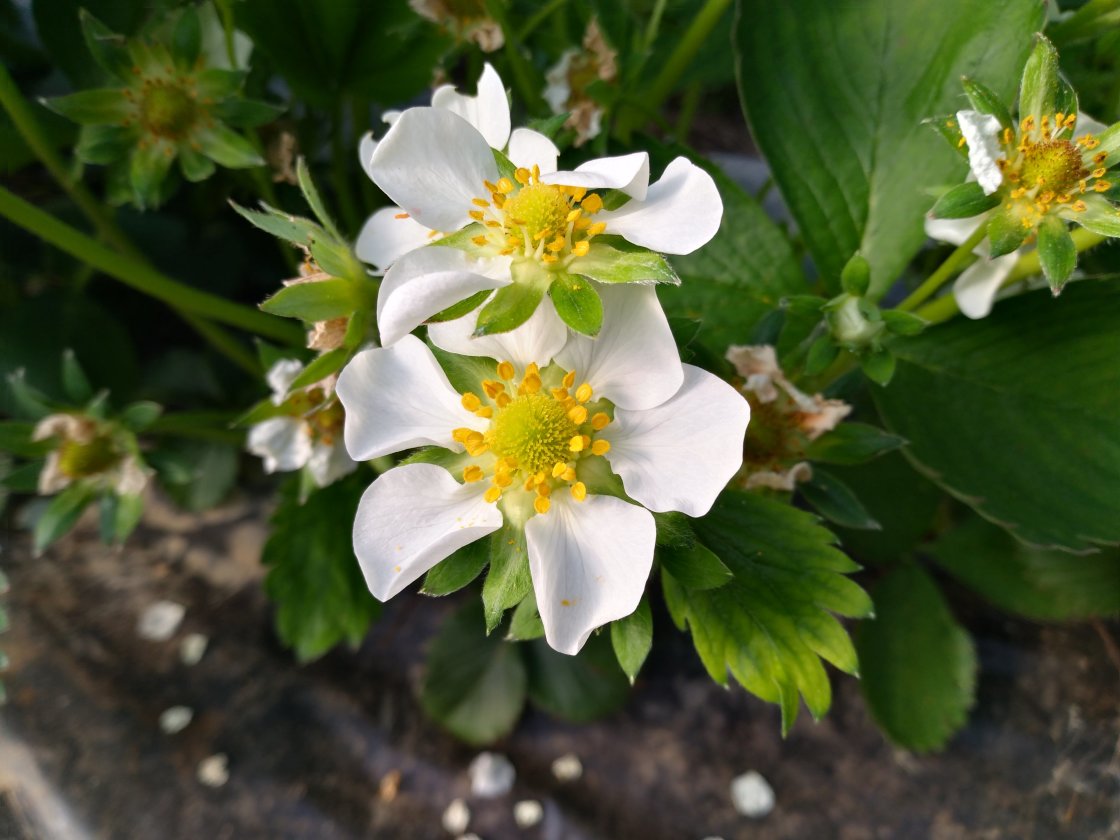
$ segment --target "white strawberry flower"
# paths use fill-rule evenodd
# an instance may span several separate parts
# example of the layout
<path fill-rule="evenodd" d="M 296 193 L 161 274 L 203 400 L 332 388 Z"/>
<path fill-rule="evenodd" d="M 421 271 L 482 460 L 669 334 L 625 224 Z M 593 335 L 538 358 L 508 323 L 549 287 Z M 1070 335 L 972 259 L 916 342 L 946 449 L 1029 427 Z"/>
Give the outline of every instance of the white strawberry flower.
<path fill-rule="evenodd" d="M 457 549 L 506 527 L 522 539 L 548 644 L 562 653 L 577 654 L 593 630 L 636 609 L 651 569 L 656 533 L 652 512 L 679 511 L 691 516 L 704 515 L 740 466 L 750 406 L 730 385 L 699 368 L 646 355 L 636 336 L 662 315 L 652 289 L 605 289 L 603 327 L 596 341 L 573 333 L 551 362 L 535 358 L 531 331 L 522 330 L 483 338 L 492 359 L 473 388 L 459 394 L 424 342 L 407 334 L 392 346 L 360 352 L 342 372 L 336 390 L 346 409 L 345 440 L 352 458 L 367 460 L 421 446 L 440 447 L 437 458 L 398 466 L 382 474 L 363 494 L 354 525 L 354 548 L 371 593 L 381 601 L 393 597 Z M 641 375 L 648 365 L 664 376 Z"/>
<path fill-rule="evenodd" d="M 986 237 L 973 249 L 978 259 L 957 277 L 951 289 L 962 314 L 971 319 L 981 319 L 989 314 L 999 291 L 1025 249 L 1021 248 L 996 258 L 991 258 L 989 241 Z M 963 219 L 942 219 L 926 218 L 925 233 L 933 239 L 960 246 L 965 243 L 979 226 L 987 222 L 988 214 Z"/>
<path fill-rule="evenodd" d="M 57 444 L 48 454 L 38 480 L 38 491 L 42 496 L 58 493 L 77 481 L 84 481 L 93 486 L 110 490 L 119 495 L 138 495 L 144 490 L 151 472 L 143 463 L 135 450 L 135 441 L 130 445 L 112 426 L 85 415 L 72 413 L 60 413 L 47 416 L 38 421 L 32 435 L 32 441 L 54 440 Z"/>

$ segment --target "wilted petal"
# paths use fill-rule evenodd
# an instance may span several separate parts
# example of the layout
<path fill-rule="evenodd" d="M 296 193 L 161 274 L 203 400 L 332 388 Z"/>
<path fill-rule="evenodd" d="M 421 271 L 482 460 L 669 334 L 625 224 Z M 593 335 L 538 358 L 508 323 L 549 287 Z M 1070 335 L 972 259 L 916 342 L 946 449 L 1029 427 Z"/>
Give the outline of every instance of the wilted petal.
<path fill-rule="evenodd" d="M 588 381 L 596 393 L 627 409 L 646 409 L 662 403 L 676 393 L 683 380 L 683 371 L 675 342 L 653 285 L 597 285 L 604 307 L 603 327 L 595 340 L 572 333 L 563 349 L 556 356 L 556 361 L 567 370 L 576 370 L 578 382 Z"/>
<path fill-rule="evenodd" d="M 275 362 L 266 374 L 266 381 L 272 391 L 271 401 L 276 405 L 282 404 L 286 399 L 291 384 L 303 370 L 303 363 L 296 359 L 280 359 Z"/>
<path fill-rule="evenodd" d="M 266 472 L 289 471 L 298 470 L 306 464 L 311 455 L 312 445 L 310 429 L 302 420 L 292 417 L 274 417 L 253 426 L 249 431 L 247 439 L 247 447 L 248 451 L 262 458 Z"/>
<path fill-rule="evenodd" d="M 611 496 L 590 496 L 578 503 L 567 494 L 556 494 L 548 514 L 534 516 L 526 523 L 525 530 L 530 568 L 537 603 L 548 643 L 559 652 L 571 655 L 578 653 L 593 630 L 611 621 L 631 614 L 637 607 L 651 569 L 656 532 L 653 516 L 645 509 Z"/>
<path fill-rule="evenodd" d="M 994 259 L 982 257 L 959 276 L 953 286 L 953 294 L 962 313 L 971 319 L 979 319 L 987 316 L 991 310 L 996 296 L 1003 282 L 1014 267 L 1020 256 L 1018 252 L 1013 252 Z"/>
<path fill-rule="evenodd" d="M 435 91 L 431 100 L 431 106 L 448 110 L 463 118 L 479 131 L 492 149 L 503 149 L 510 137 L 510 111 L 504 84 L 492 66 L 486 62 L 477 87 L 477 97 L 459 94 L 452 85 L 443 85 Z"/>
<path fill-rule="evenodd" d="M 694 517 L 706 514 L 719 493 L 742 466 L 744 436 L 750 416 L 749 404 L 735 389 L 719 378 L 694 366 L 685 364 L 683 385 L 672 398 L 651 409 L 640 411 L 616 409 L 614 421 L 599 435 L 612 443 L 607 457 L 613 470 L 622 478 L 626 493 L 653 512 L 678 511 Z"/>
<path fill-rule="evenodd" d="M 997 162 L 1003 155 L 998 139 L 1000 124 L 996 117 L 973 110 L 963 110 L 956 113 L 959 126 L 967 144 L 970 167 L 973 174 L 987 196 L 999 189 L 1002 182 L 1002 175 Z"/>
<path fill-rule="evenodd" d="M 485 432 L 489 421 L 478 418 L 462 406 L 460 396 L 452 387 L 427 346 L 414 336 L 406 336 L 391 347 L 365 350 L 355 356 L 342 371 L 335 390 L 346 410 L 344 432 L 346 448 L 352 458 L 363 461 L 411 448 L 429 444 L 460 450 L 462 446 L 452 439 L 453 429 L 466 427 Z"/>
<path fill-rule="evenodd" d="M 444 468 L 430 464 L 411 464 L 393 468 L 379 477 L 363 494 L 355 519 L 353 534 L 354 550 L 371 593 L 381 601 L 391 598 L 457 549 L 489 534 L 502 526 L 502 516 L 496 505 L 483 500 L 486 485 L 480 483 L 460 485 Z"/>
<path fill-rule="evenodd" d="M 366 220 L 355 245 L 355 252 L 360 259 L 384 271 L 398 258 L 406 253 L 429 243 L 432 239 L 432 231 L 419 224 L 397 207 L 388 207 L 377 211 Z"/>
<path fill-rule="evenodd" d="M 546 296 L 529 319 L 521 326 L 509 332 L 479 337 L 472 337 L 481 308 L 453 321 L 429 324 L 428 331 L 431 341 L 442 349 L 455 354 L 487 357 L 502 361 L 507 360 L 522 367 L 534 361 L 542 368 L 548 365 L 565 344 L 568 336 L 568 329 L 556 312 L 551 300 Z"/>
<path fill-rule="evenodd" d="M 313 447 L 312 453 L 307 463 L 308 468 L 316 485 L 321 488 L 329 485 L 338 479 L 354 471 L 357 467 L 357 463 L 350 458 L 342 440 L 329 443 L 317 442 Z"/>
<path fill-rule="evenodd" d="M 632 200 L 617 211 L 603 213 L 596 219 L 606 222 L 608 233 L 620 235 L 632 243 L 665 253 L 689 254 L 709 242 L 719 229 L 723 212 L 722 200 L 712 177 L 706 172 L 683 157 L 677 157 L 666 169 L 661 179 L 650 186 L 644 201 Z"/>
<path fill-rule="evenodd" d="M 515 166 L 531 169 L 536 164 L 542 173 L 556 172 L 559 151 L 553 142 L 543 134 L 527 128 L 518 128 L 512 132 L 508 145 L 507 156 Z"/>
<path fill-rule="evenodd" d="M 457 248 L 442 246 L 430 246 L 408 252 L 395 261 L 384 277 L 378 294 L 377 319 L 382 344 L 388 346 L 406 335 L 430 317 L 482 290 L 499 288 L 510 283 L 509 257 L 473 258 Z"/>
<path fill-rule="evenodd" d="M 647 152 L 639 152 L 621 156 L 595 159 L 580 165 L 573 171 L 561 171 L 541 176 L 541 181 L 545 183 L 585 188 L 593 190 L 602 189 L 619 189 L 638 201 L 644 201 L 647 195 L 649 176 L 649 158 Z"/>
<path fill-rule="evenodd" d="M 484 137 L 463 118 L 444 108 L 409 108 L 395 121 L 372 155 L 369 171 L 372 179 L 388 196 L 421 224 L 431 229 L 447 232 L 456 231 L 468 223 L 472 199 L 485 193 L 484 180 L 496 181 L 499 176 L 491 148 Z"/>

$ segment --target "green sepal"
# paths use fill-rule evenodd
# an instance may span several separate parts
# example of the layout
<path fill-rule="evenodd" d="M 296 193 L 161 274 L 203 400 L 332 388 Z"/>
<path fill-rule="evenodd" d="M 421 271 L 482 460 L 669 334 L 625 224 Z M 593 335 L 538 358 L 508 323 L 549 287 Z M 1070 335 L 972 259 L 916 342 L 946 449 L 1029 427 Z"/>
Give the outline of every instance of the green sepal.
<path fill-rule="evenodd" d="M 198 142 L 200 151 L 221 166 L 233 169 L 260 166 L 266 162 L 248 140 L 221 123 L 215 123 L 192 134 L 192 138 Z"/>
<path fill-rule="evenodd" d="M 602 327 L 603 315 L 603 307 L 601 298 L 590 282 L 580 275 L 559 273 L 549 287 L 549 295 L 561 320 L 575 332 L 592 337 L 596 336 Z"/>
<path fill-rule="evenodd" d="M 209 68 L 196 74 L 195 79 L 196 90 L 200 98 L 210 100 L 219 101 L 237 94 L 241 88 L 247 75 L 246 71 L 215 68 Z"/>
<path fill-rule="evenodd" d="M 132 432 L 141 432 L 147 429 L 161 416 L 163 409 L 160 404 L 150 401 L 139 401 L 126 406 L 119 416 L 120 422 Z"/>
<path fill-rule="evenodd" d="M 291 215 L 262 203 L 263 212 L 249 209 L 241 206 L 231 200 L 230 204 L 236 212 L 256 227 L 272 235 L 299 246 L 305 247 L 309 246 L 313 236 L 322 230 L 319 225 L 308 219 Z"/>
<path fill-rule="evenodd" d="M 296 172 L 300 189 L 305 199 L 316 217 L 326 230 L 338 241 L 344 241 L 342 235 L 330 216 L 312 179 L 305 158 L 300 157 L 297 162 Z"/>
<path fill-rule="evenodd" d="M 505 177 L 516 183 L 515 174 L 517 168 L 504 153 L 496 149 L 491 149 L 497 167 L 499 171 L 499 177 Z"/>
<path fill-rule="evenodd" d="M 189 71 L 193 69 L 198 60 L 201 49 L 202 37 L 200 20 L 196 7 L 192 6 L 186 6 L 181 11 L 172 31 L 170 42 L 170 53 L 177 67 L 182 71 Z"/>
<path fill-rule="evenodd" d="M 135 529 L 139 523 L 144 511 L 144 503 L 142 494 L 119 495 L 112 492 L 102 496 L 100 502 L 100 533 L 102 541 L 109 544 L 122 544 Z"/>
<path fill-rule="evenodd" d="M 9 394 L 14 404 L 14 416 L 34 420 L 38 420 L 55 411 L 56 407 L 50 399 L 40 391 L 27 383 L 25 370 L 21 368 L 7 375 L 6 379 Z"/>
<path fill-rule="evenodd" d="M 426 323 L 438 323 L 455 320 L 468 314 L 478 308 L 493 292 L 489 288 L 476 293 L 428 318 Z"/>
<path fill-rule="evenodd" d="M 478 252 L 479 246 L 471 240 L 485 233 L 485 227 L 480 223 L 475 222 L 454 233 L 442 237 L 431 242 L 426 247 L 449 247 L 472 252 Z"/>
<path fill-rule="evenodd" d="M 1013 252 L 1022 245 L 1031 230 L 1024 226 L 1018 214 L 1006 205 L 993 211 L 989 218 L 987 225 L 987 232 L 990 244 L 990 257 L 995 258 Z"/>
<path fill-rule="evenodd" d="M 535 595 L 531 590 L 515 609 L 512 616 L 506 638 L 515 641 L 529 641 L 543 637 L 546 634 L 536 601 Z"/>
<path fill-rule="evenodd" d="M 460 590 L 472 582 L 479 576 L 490 560 L 490 552 L 489 539 L 480 539 L 461 548 L 428 571 L 420 590 L 421 594 L 432 596 L 445 596 Z"/>
<path fill-rule="evenodd" d="M 20 421 L 0 420 L 0 452 L 7 452 L 25 458 L 43 457 L 56 445 L 51 439 L 36 441 L 32 439 L 36 424 Z"/>
<path fill-rule="evenodd" d="M 299 283 L 286 287 L 259 305 L 263 311 L 283 317 L 296 317 L 308 322 L 322 321 L 351 316 L 361 303 L 356 284 L 348 280 L 333 278 L 322 281 Z"/>
<path fill-rule="evenodd" d="M 75 156 L 84 163 L 102 165 L 124 158 L 128 153 L 136 139 L 134 133 L 129 129 L 119 125 L 96 124 L 98 125 L 83 125 L 79 133 L 79 138 L 74 150 Z"/>
<path fill-rule="evenodd" d="M 846 293 L 859 297 L 865 296 L 870 288 L 870 263 L 857 251 L 848 261 L 842 270 L 840 278 L 842 288 Z"/>
<path fill-rule="evenodd" d="M 569 268 L 572 272 L 602 283 L 664 283 L 679 286 L 680 278 L 661 254 L 632 245 L 619 237 L 610 237 L 611 242 L 603 241 L 609 237 L 601 237 L 592 242 L 588 254 L 572 261 Z"/>
<path fill-rule="evenodd" d="M 344 347 L 339 347 L 324 353 L 310 362 L 290 384 L 290 391 L 306 387 L 323 379 L 335 373 L 342 368 L 349 359 L 351 354 L 349 350 Z"/>
<path fill-rule="evenodd" d="M 931 128 L 945 140 L 960 157 L 967 159 L 968 155 L 967 147 L 955 115 L 950 114 L 926 119 L 922 122 Z"/>
<path fill-rule="evenodd" d="M 1037 124 L 1043 115 L 1051 115 L 1055 112 L 1058 98 L 1059 66 L 1059 59 L 1057 51 L 1046 37 L 1040 33 L 1036 35 L 1036 44 L 1024 67 L 1020 86 L 1019 109 L 1021 117 L 1034 116 Z"/>
<path fill-rule="evenodd" d="M 630 615 L 612 622 L 610 626 L 612 646 L 619 664 L 632 685 L 652 647 L 653 633 L 653 621 L 648 599 L 643 595 L 635 611 Z"/>
<path fill-rule="evenodd" d="M 686 547 L 662 548 L 658 555 L 662 569 L 682 586 L 693 591 L 702 591 L 721 587 L 732 579 L 734 573 L 709 549 L 698 541 Z"/>
<path fill-rule="evenodd" d="M 929 322 L 914 313 L 897 310 L 882 310 L 880 315 L 889 332 L 896 335 L 907 336 L 913 336 L 921 333 L 929 326 Z"/>
<path fill-rule="evenodd" d="M 881 348 L 870 352 L 860 358 L 861 367 L 866 376 L 878 385 L 885 387 L 890 381 L 895 371 L 896 363 L 894 355 L 887 348 Z"/>
<path fill-rule="evenodd" d="M 85 9 L 78 9 L 84 40 L 95 62 L 105 70 L 122 81 L 131 82 L 134 77 L 132 71 L 133 64 L 126 47 L 126 40 L 122 35 L 115 33 Z"/>
<path fill-rule="evenodd" d="M 997 206 L 1001 202 L 997 194 L 985 195 L 981 186 L 975 182 L 967 182 L 954 187 L 942 195 L 935 203 L 930 212 L 933 217 L 941 219 L 949 219 L 970 218 L 985 212 Z"/>
<path fill-rule="evenodd" d="M 51 500 L 35 524 L 33 540 L 35 554 L 39 554 L 73 527 L 84 510 L 94 499 L 96 492 L 87 482 L 80 481 L 71 484 Z"/>
<path fill-rule="evenodd" d="M 121 124 L 133 114 L 134 105 L 125 97 L 122 89 L 91 89 L 63 96 L 39 100 L 49 109 L 79 124 Z"/>
<path fill-rule="evenodd" d="M 61 365 L 62 381 L 65 394 L 68 401 L 73 404 L 85 403 L 93 397 L 93 389 L 85 373 L 82 369 L 72 349 L 67 348 L 63 351 Z"/>
<path fill-rule="evenodd" d="M 480 311 L 474 333 L 476 337 L 508 332 L 518 327 L 531 317 L 544 296 L 544 289 L 536 284 L 527 284 L 515 282 L 498 290 L 490 301 Z"/>
<path fill-rule="evenodd" d="M 995 93 L 983 84 L 965 75 L 961 80 L 962 85 L 969 100 L 975 110 L 995 116 L 1003 128 L 1014 128 L 1014 123 L 1009 109 Z"/>
<path fill-rule="evenodd" d="M 530 573 L 524 530 L 507 523 L 490 537 L 490 567 L 482 589 L 482 595 L 487 635 L 501 623 L 505 610 L 518 605 L 532 590 L 532 581 Z"/>
<path fill-rule="evenodd" d="M 804 374 L 808 376 L 814 376 L 823 372 L 829 367 L 839 354 L 839 349 L 834 342 L 830 334 L 826 334 L 817 338 L 810 347 L 806 357 L 804 368 Z"/>
<path fill-rule="evenodd" d="M 805 457 L 810 461 L 848 466 L 865 463 L 904 446 L 907 442 L 904 438 L 868 424 L 855 422 L 845 422 L 810 443 L 805 451 Z"/>
<path fill-rule="evenodd" d="M 802 497 L 819 513 L 827 519 L 843 527 L 859 530 L 881 530 L 881 526 L 869 513 L 850 488 L 835 476 L 815 466 L 810 479 L 798 485 Z"/>
<path fill-rule="evenodd" d="M 308 247 L 312 257 L 322 270 L 333 277 L 359 280 L 369 277 L 366 268 L 355 256 L 347 243 L 332 236 L 327 231 L 320 235 L 314 233 Z"/>
<path fill-rule="evenodd" d="M 234 127 L 241 128 L 255 127 L 272 122 L 287 110 L 286 106 L 276 105 L 264 101 L 238 98 L 234 97 L 226 99 L 215 104 L 210 111 L 218 119 Z"/>
<path fill-rule="evenodd" d="M 150 209 L 158 206 L 161 198 L 161 188 L 175 156 L 175 148 L 168 141 L 163 140 L 135 148 L 130 161 L 129 179 L 137 206 L 143 209 Z"/>
<path fill-rule="evenodd" d="M 181 144 L 179 148 L 179 159 L 180 169 L 185 179 L 190 182 L 195 183 L 203 181 L 210 177 L 216 170 L 216 165 L 213 160 L 197 151 L 189 144 Z"/>
<path fill-rule="evenodd" d="M 1052 215 L 1046 215 L 1038 226 L 1037 248 L 1041 267 L 1054 295 L 1059 294 L 1075 268 L 1077 263 L 1077 248 L 1064 220 Z"/>

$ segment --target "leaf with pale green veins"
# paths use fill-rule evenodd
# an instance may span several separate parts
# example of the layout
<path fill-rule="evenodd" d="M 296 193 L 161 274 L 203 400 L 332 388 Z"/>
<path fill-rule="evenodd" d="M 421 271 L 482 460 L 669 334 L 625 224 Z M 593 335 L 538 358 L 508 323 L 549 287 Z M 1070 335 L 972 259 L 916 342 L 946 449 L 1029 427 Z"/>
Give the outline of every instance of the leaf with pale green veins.
<path fill-rule="evenodd" d="M 1010 102 L 1033 35 L 1044 23 L 1044 5 L 1033 0 L 981 3 L 968 0 L 865 0 L 859 3 L 813 0 L 790 3 L 741 0 L 734 34 L 741 99 L 755 139 L 767 161 L 823 278 L 837 278 L 849 256 L 858 250 L 871 264 L 871 297 L 882 296 L 925 242 L 923 223 L 931 189 L 965 180 L 965 162 L 922 122 L 929 118 L 958 111 L 965 103 L 960 81 L 962 74 L 979 80 L 1003 99 Z"/>
<path fill-rule="evenodd" d="M 1072 283 L 1057 300 L 1046 289 L 1002 301 L 992 314 L 980 321 L 957 320 L 931 328 L 918 337 L 893 341 L 891 347 L 899 362 L 890 387 L 871 391 L 887 429 L 910 440 L 904 453 L 929 479 L 1026 543 L 1084 553 L 1120 541 L 1120 369 L 1120 287 L 1113 283 Z"/>
<path fill-rule="evenodd" d="M 662 576 L 667 606 L 679 628 L 689 627 L 695 647 L 712 679 L 726 685 L 729 671 L 748 691 L 781 707 L 783 733 L 788 732 L 797 718 L 800 694 L 815 719 L 825 715 L 831 703 L 831 688 L 820 658 L 851 675 L 858 672 L 857 658 L 849 637 L 832 613 L 850 617 L 867 617 L 872 611 L 871 600 L 861 588 L 845 576 L 860 568 L 835 547 L 835 537 L 810 514 L 782 502 L 755 494 L 726 492 L 709 514 L 693 523 L 697 537 L 726 563 L 735 578 L 719 588 L 700 591 L 683 588 L 669 575 Z"/>

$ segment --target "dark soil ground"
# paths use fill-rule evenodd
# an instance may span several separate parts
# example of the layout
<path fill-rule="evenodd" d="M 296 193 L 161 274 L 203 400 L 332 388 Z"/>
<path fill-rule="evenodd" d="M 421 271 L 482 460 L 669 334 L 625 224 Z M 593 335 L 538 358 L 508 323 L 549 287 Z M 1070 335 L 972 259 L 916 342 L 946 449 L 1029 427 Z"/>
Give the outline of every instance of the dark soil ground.
<path fill-rule="evenodd" d="M 260 506 L 245 502 L 191 517 L 156 504 L 125 550 L 104 549 L 86 528 L 34 560 L 22 535 L 9 538 L 0 558 L 11 580 L 11 629 L 0 641 L 12 661 L 5 680 L 11 700 L 0 714 L 0 838 L 449 838 L 440 816 L 453 797 L 466 797 L 473 814 L 470 829 L 486 840 L 614 840 L 774 839 L 977 838 L 982 839 L 1120 838 L 1120 672 L 1106 647 L 1117 626 L 1041 626 L 1004 619 L 960 595 L 956 605 L 978 640 L 982 666 L 979 702 L 969 726 L 941 755 L 915 756 L 893 749 L 871 724 L 855 680 L 837 675 L 834 709 L 821 724 L 803 718 L 785 742 L 780 738 L 777 712 L 738 689 L 722 690 L 705 677 L 686 638 L 659 623 L 660 646 L 622 712 L 596 724 L 575 727 L 532 712 L 499 747 L 518 768 L 513 794 L 488 801 L 470 799 L 466 768 L 474 754 L 426 720 L 416 701 L 424 644 L 452 604 L 404 595 L 392 602 L 360 651 L 337 651 L 314 665 L 299 667 L 274 639 L 257 560 L 266 529 Z M 736 815 L 728 793 L 731 779 L 751 768 L 764 774 L 776 792 L 777 808 L 760 821 Z M 188 607 L 180 630 L 167 643 L 144 640 L 135 631 L 139 613 L 161 598 Z M 195 777 L 199 762 L 216 752 L 229 755 L 229 782 L 206 787 Z M 535 798 L 545 806 L 544 822 L 529 830 L 516 829 L 511 811 L 514 800 Z M 195 717 L 182 733 L 166 735 L 157 724 L 160 713 L 174 704 L 192 707 Z M 567 752 L 579 755 L 586 771 L 578 781 L 559 783 L 550 772 L 551 761 Z M 211 637 L 201 663 L 187 667 L 179 659 L 179 642 L 191 631 Z M 387 796 L 380 783 L 392 770 L 400 773 L 399 792 Z"/>

